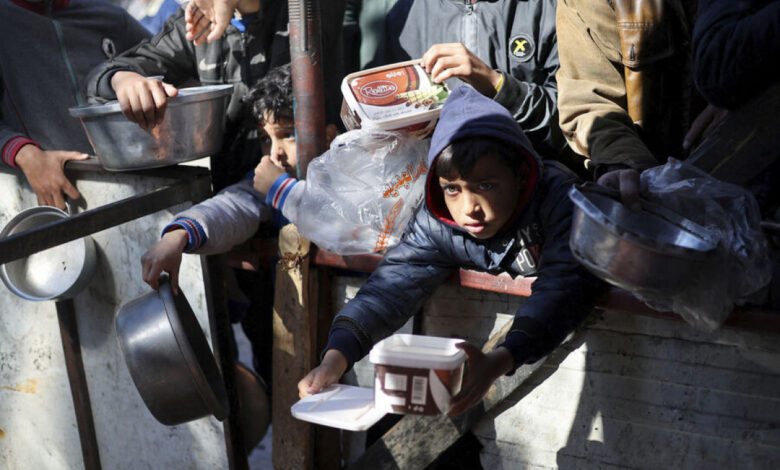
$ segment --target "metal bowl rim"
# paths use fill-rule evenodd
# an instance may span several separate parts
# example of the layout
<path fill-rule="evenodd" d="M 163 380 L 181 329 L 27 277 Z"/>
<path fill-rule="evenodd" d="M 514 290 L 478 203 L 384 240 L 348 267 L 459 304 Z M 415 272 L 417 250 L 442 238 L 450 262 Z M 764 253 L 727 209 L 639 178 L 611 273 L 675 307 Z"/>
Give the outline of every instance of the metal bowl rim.
<path fill-rule="evenodd" d="M 194 87 L 183 88 L 179 90 L 180 94 L 175 97 L 169 99 L 167 106 L 169 109 L 192 103 L 201 102 L 229 95 L 232 94 L 233 84 L 221 84 L 219 85 L 209 85 Z M 71 116 L 79 118 L 98 117 L 113 114 L 121 113 L 121 108 L 118 101 L 114 100 L 104 104 L 75 106 L 68 109 Z"/>
<path fill-rule="evenodd" d="M 221 387 L 219 391 L 212 388 L 206 376 L 206 372 L 199 362 L 191 343 L 191 339 L 179 316 L 183 314 L 176 306 L 169 282 L 167 280 L 160 283 L 157 293 L 163 304 L 165 312 L 172 329 L 175 340 L 188 366 L 190 376 L 193 380 L 200 396 L 208 410 L 212 414 L 220 421 L 224 420 L 227 415 L 227 411 L 225 406 L 219 399 L 227 400 L 226 392 Z M 214 365 L 219 375 L 219 367 L 205 337 L 204 338 L 208 351 L 209 358 L 214 361 Z M 220 374 L 219 384 L 224 386 L 224 381 Z M 196 317 L 194 323 L 198 323 L 199 333 L 203 335 Z M 178 295 L 184 295 L 180 291 Z M 190 311 L 194 317 L 194 312 Z"/>
<path fill-rule="evenodd" d="M 85 246 L 85 259 L 80 272 L 75 281 L 65 290 L 59 293 L 49 296 L 39 296 L 31 295 L 12 282 L 6 268 L 8 263 L 0 265 L 0 279 L 7 288 L 16 295 L 26 300 L 35 301 L 43 301 L 68 298 L 75 294 L 70 291 L 76 286 L 79 285 L 83 277 L 87 276 L 91 277 L 92 274 L 84 274 L 95 271 L 95 261 L 89 266 L 87 262 L 90 256 L 89 253 L 95 250 L 94 241 L 90 236 L 85 236 L 80 239 Z M 27 219 L 31 216 L 39 213 L 56 215 L 62 218 L 67 218 L 71 216 L 63 210 L 53 206 L 35 206 L 37 207 L 28 208 L 21 211 L 9 220 L 0 232 L 0 239 L 6 238 L 13 229 L 22 221 Z"/>
<path fill-rule="evenodd" d="M 652 238 L 641 235 L 619 226 L 619 224 L 608 217 L 587 197 L 585 193 L 576 187 L 572 187 L 569 191 L 569 197 L 575 205 L 591 223 L 595 224 L 619 238 L 633 243 L 645 249 L 662 254 L 690 258 L 703 256 L 710 253 L 718 246 L 712 239 L 703 236 L 690 228 L 691 225 L 698 225 L 677 215 L 681 224 L 673 224 L 679 228 L 683 229 L 696 238 L 705 246 L 703 250 L 662 242 Z M 668 219 L 671 214 L 667 212 L 662 215 L 657 214 L 654 210 L 653 214 L 671 223 Z M 576 237 L 576 233 L 572 233 L 572 238 Z"/>

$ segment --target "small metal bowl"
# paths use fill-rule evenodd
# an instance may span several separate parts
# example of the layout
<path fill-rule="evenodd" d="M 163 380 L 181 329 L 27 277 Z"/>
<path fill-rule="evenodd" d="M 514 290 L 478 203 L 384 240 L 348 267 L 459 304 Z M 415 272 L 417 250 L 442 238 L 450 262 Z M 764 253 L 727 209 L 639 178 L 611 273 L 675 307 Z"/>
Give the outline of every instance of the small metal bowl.
<path fill-rule="evenodd" d="M 0 278 L 9 290 L 23 299 L 36 301 L 65 299 L 75 296 L 89 283 L 95 271 L 97 258 L 95 245 L 92 237 L 86 236 L 2 265 L 0 269 Z M 70 217 L 67 213 L 55 207 L 39 206 L 24 210 L 11 219 L 0 232 L 0 239 Z"/>
<path fill-rule="evenodd" d="M 117 101 L 99 105 L 89 105 L 69 108 L 70 115 L 80 119 L 92 146 L 103 167 L 112 171 L 138 170 L 172 165 L 215 154 L 221 149 L 225 124 L 226 108 L 231 96 L 233 84 L 194 87 L 180 89 L 177 96 L 169 99 L 162 122 L 150 130 L 145 130 L 135 123 L 125 118 Z"/>
<path fill-rule="evenodd" d="M 569 196 L 574 204 L 574 208 L 570 241 L 570 249 L 577 260 L 600 278 L 614 285 L 644 296 L 672 296 L 683 290 L 697 272 L 703 269 L 710 269 L 717 242 L 707 229 L 656 204 L 643 201 L 641 211 L 631 211 L 618 201 L 619 194 L 590 182 L 570 189 Z"/>
<path fill-rule="evenodd" d="M 183 292 L 173 295 L 167 277 L 161 277 L 159 288 L 123 305 L 118 312 L 115 323 L 118 340 L 131 376 L 138 391 L 150 412 L 163 425 L 176 425 L 213 414 L 220 421 L 227 417 L 228 399 L 223 379 L 205 336 Z"/>

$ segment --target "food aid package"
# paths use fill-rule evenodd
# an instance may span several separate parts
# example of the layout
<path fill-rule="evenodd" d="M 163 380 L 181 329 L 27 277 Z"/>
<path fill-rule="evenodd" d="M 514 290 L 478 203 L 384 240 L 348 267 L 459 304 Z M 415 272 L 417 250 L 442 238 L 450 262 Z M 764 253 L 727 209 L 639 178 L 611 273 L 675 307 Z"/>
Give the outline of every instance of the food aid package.
<path fill-rule="evenodd" d="M 720 326 L 735 306 L 747 303 L 760 303 L 761 290 L 770 282 L 772 273 L 772 256 L 767 239 L 761 229 L 761 222 L 758 204 L 751 193 L 741 187 L 718 180 L 692 166 L 671 158 L 665 165 L 652 168 L 641 174 L 642 196 L 675 212 L 710 230 L 718 242 L 712 269 L 703 270 L 694 277 L 682 292 L 672 297 L 642 298 L 649 306 L 658 310 L 672 311 L 682 316 L 688 323 L 702 330 L 711 331 Z"/>
<path fill-rule="evenodd" d="M 305 182 L 301 181 L 295 186 L 283 208 L 284 215 L 296 223 L 299 232 L 321 248 L 342 255 L 363 254 L 381 251 L 399 242 L 404 228 L 423 198 L 425 182 L 428 171 L 427 156 L 430 140 L 413 137 L 406 133 L 359 129 L 340 134 L 332 143 L 329 150 L 309 163 Z"/>

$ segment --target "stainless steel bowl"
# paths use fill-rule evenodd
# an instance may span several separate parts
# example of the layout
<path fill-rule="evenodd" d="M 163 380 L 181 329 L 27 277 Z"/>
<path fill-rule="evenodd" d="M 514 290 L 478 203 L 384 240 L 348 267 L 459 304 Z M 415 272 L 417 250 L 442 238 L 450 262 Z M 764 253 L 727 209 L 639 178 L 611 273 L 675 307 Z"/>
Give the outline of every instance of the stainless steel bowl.
<path fill-rule="evenodd" d="M 643 201 L 641 211 L 631 211 L 621 204 L 614 193 L 596 185 L 587 183 L 570 189 L 569 196 L 574 204 L 574 209 L 570 241 L 570 248 L 576 259 L 600 278 L 614 285 L 645 296 L 671 296 L 679 293 L 699 270 L 710 269 L 717 242 L 709 231 L 695 223 L 655 204 Z"/>
<path fill-rule="evenodd" d="M 105 169 L 115 171 L 146 169 L 171 165 L 211 155 L 220 151 L 225 125 L 225 111 L 231 96 L 233 85 L 227 84 L 180 89 L 176 97 L 169 99 L 162 123 L 149 130 L 145 130 L 122 115 L 119 103 L 114 101 L 105 104 L 74 107 L 69 109 L 71 115 L 80 119 L 95 152 Z"/>
<path fill-rule="evenodd" d="M 93 239 L 89 236 L 74 240 L 5 264 L 0 267 L 0 278 L 10 291 L 22 298 L 36 301 L 65 299 L 76 295 L 89 283 L 95 271 L 97 256 Z M 22 211 L 10 220 L 0 232 L 0 239 L 70 217 L 67 213 L 57 208 L 48 206 L 39 206 Z"/>
<path fill-rule="evenodd" d="M 223 379 L 205 336 L 190 306 L 180 289 L 178 295 L 173 295 L 167 278 L 162 278 L 159 288 L 125 304 L 120 308 L 115 321 L 117 335 L 128 369 L 137 389 L 150 412 L 162 424 L 175 425 L 213 414 L 220 421 L 227 416 L 228 400 Z"/>

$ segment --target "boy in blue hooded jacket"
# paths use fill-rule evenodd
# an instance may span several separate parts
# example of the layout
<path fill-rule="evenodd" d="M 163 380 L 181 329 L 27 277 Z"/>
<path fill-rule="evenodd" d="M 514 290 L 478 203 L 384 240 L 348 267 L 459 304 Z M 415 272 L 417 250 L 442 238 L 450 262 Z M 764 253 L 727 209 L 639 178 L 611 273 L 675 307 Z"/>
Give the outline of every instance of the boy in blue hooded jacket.
<path fill-rule="evenodd" d="M 469 87 L 461 86 L 452 93 L 443 107 L 430 147 L 426 200 L 408 226 L 400 244 L 391 249 L 360 291 L 334 319 L 321 363 L 298 383 L 299 394 L 303 397 L 334 383 L 377 342 L 399 329 L 456 269 L 465 268 L 497 274 L 505 271 L 514 276 L 536 276 L 531 295 L 516 313 L 511 329 L 502 343 L 486 355 L 469 342 L 459 345 L 467 353 L 469 367 L 460 392 L 454 397 L 450 414 L 457 414 L 478 403 L 494 381 L 503 374 L 511 374 L 522 364 L 535 362 L 552 351 L 586 316 L 603 290 L 603 284 L 576 261 L 569 250 L 572 207 L 567 192 L 577 178 L 554 161 L 543 163 L 514 119 L 505 108 Z"/>

